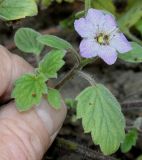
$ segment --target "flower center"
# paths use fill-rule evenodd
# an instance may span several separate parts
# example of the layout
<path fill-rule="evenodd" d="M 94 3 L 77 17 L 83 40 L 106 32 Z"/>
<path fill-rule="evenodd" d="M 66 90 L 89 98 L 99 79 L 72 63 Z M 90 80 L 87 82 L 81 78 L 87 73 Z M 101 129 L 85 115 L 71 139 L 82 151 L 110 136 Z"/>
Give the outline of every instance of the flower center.
<path fill-rule="evenodd" d="M 108 45 L 109 43 L 109 36 L 102 33 L 101 33 L 96 37 L 98 38 L 96 38 L 98 43 L 101 45 Z"/>

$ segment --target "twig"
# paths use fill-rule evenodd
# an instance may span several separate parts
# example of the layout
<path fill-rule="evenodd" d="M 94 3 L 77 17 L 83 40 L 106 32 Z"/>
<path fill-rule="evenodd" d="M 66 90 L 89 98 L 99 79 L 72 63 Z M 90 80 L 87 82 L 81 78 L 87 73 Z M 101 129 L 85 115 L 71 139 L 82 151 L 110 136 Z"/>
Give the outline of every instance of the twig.
<path fill-rule="evenodd" d="M 106 156 L 98 152 L 86 147 L 79 144 L 70 140 L 67 140 L 63 138 L 57 138 L 56 140 L 58 147 L 60 147 L 66 150 L 72 151 L 87 157 L 87 158 L 95 160 L 116 160 L 116 158 L 110 156 Z"/>
<path fill-rule="evenodd" d="M 122 111 L 135 110 L 142 110 L 142 100 L 137 100 L 133 101 L 129 101 L 121 103 L 122 109 Z"/>

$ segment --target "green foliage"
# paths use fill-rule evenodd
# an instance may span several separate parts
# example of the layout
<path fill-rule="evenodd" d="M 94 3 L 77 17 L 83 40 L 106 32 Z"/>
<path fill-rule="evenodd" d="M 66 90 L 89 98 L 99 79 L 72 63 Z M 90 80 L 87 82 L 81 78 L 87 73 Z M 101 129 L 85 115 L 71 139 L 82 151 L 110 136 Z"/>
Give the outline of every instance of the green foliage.
<path fill-rule="evenodd" d="M 104 0 L 106 1 L 102 0 L 94 0 L 96 1 L 92 1 L 92 6 L 97 9 L 107 10 L 108 11 L 115 15 L 116 11 L 115 13 L 115 7 L 113 3 L 113 0 Z"/>
<path fill-rule="evenodd" d="M 48 93 L 48 101 L 51 106 L 56 109 L 60 109 L 61 107 L 61 96 L 59 91 L 55 89 L 49 88 Z"/>
<path fill-rule="evenodd" d="M 47 79 L 51 78 L 55 78 L 57 77 L 57 73 L 64 64 L 63 57 L 64 57 L 66 52 L 64 51 L 66 50 L 53 50 L 49 52 L 40 63 L 39 66 L 39 72 L 43 73 Z"/>
<path fill-rule="evenodd" d="M 74 99 L 68 98 L 64 100 L 66 101 L 65 102 L 68 108 L 72 108 L 75 109 L 77 104 L 77 103 Z"/>
<path fill-rule="evenodd" d="M 20 28 L 16 33 L 14 38 L 16 46 L 22 51 L 28 53 L 32 53 L 38 55 L 40 54 L 44 46 L 40 43 L 37 40 L 37 36 L 38 38 L 41 34 L 32 29 L 28 28 Z"/>
<path fill-rule="evenodd" d="M 142 131 L 142 117 L 140 117 L 136 118 L 136 120 L 134 122 L 133 127 L 140 131 Z"/>
<path fill-rule="evenodd" d="M 45 45 L 49 46 L 56 49 L 65 49 L 66 50 L 72 48 L 72 45 L 66 41 L 58 37 L 51 35 L 44 35 L 37 38 L 37 40 L 41 43 Z"/>
<path fill-rule="evenodd" d="M 128 8 L 130 9 L 126 12 L 124 12 L 124 14 L 120 17 L 118 22 L 120 27 L 122 30 L 123 31 L 124 31 L 135 25 L 140 19 L 142 16 L 142 11 L 141 13 L 142 7 L 142 1 L 140 0 L 138 1 L 136 1 L 131 8 Z"/>
<path fill-rule="evenodd" d="M 124 153 L 126 153 L 130 151 L 133 145 L 134 147 L 136 145 L 137 137 L 138 139 L 138 134 L 136 129 L 133 129 L 131 130 L 126 134 L 124 142 L 121 144 L 121 151 Z"/>
<path fill-rule="evenodd" d="M 132 47 L 133 49 L 127 53 L 121 54 L 119 54 L 119 58 L 123 60 L 128 62 L 137 63 L 142 62 L 142 46 L 141 46 L 135 42 L 131 42 Z"/>
<path fill-rule="evenodd" d="M 139 20 L 137 24 L 136 22 L 136 26 L 137 30 L 141 33 L 142 36 L 142 18 L 140 21 Z"/>
<path fill-rule="evenodd" d="M 0 18 L 3 20 L 9 21 L 10 20 L 15 20 L 27 17 L 28 16 L 33 16 L 37 14 L 37 12 L 38 12 L 36 3 L 32 0 L 0 0 Z"/>
<path fill-rule="evenodd" d="M 137 157 L 136 160 L 142 160 L 142 155 L 141 155 Z"/>
<path fill-rule="evenodd" d="M 125 128 L 125 123 L 123 115 L 121 111 L 121 108 L 118 102 L 115 97 L 111 94 L 109 90 L 102 85 L 100 84 L 96 84 L 95 86 L 89 87 L 87 88 L 77 96 L 76 100 L 78 101 L 77 106 L 77 118 L 82 118 L 82 122 L 85 133 L 87 133 L 91 132 L 92 137 L 95 144 L 99 144 L 102 151 L 105 155 L 111 154 L 115 152 L 119 147 L 121 142 L 124 140 L 125 135 L 124 126 Z"/>
<path fill-rule="evenodd" d="M 16 106 L 19 111 L 26 111 L 33 107 L 34 105 L 38 105 L 40 102 L 43 94 L 47 94 L 47 87 L 45 83 L 45 77 L 41 74 L 37 75 L 31 74 L 25 74 L 17 80 L 16 79 L 15 87 L 12 93 L 12 98 L 15 98 L 16 104 Z"/>

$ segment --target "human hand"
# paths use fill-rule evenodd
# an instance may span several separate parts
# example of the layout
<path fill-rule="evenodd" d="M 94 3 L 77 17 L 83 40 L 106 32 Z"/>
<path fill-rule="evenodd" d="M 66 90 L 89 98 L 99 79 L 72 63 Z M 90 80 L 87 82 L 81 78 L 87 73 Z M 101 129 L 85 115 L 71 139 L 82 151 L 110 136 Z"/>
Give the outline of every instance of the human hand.
<path fill-rule="evenodd" d="M 49 148 L 61 127 L 66 115 L 66 108 L 64 102 L 62 104 L 62 108 L 58 111 L 53 109 L 44 99 L 39 106 L 34 108 L 29 111 L 20 113 L 16 109 L 14 101 L 11 101 L 3 106 L 0 111 L 0 159 L 5 160 L 41 160 L 45 152 Z M 32 72 L 33 68 L 24 60 L 18 56 L 10 53 L 9 51 L 2 46 L 0 46 L 0 101 L 2 102 L 10 100 L 10 96 L 14 81 L 23 74 L 28 72 Z"/>

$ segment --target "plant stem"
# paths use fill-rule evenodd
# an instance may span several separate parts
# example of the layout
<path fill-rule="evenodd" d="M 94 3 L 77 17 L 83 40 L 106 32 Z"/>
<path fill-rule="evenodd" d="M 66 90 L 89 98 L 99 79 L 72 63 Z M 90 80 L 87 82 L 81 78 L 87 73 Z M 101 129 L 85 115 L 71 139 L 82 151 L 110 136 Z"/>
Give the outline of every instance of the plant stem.
<path fill-rule="evenodd" d="M 73 76 L 88 64 L 89 64 L 95 61 L 97 59 L 93 60 L 95 59 L 83 59 L 85 60 L 80 60 L 79 64 L 74 65 L 74 66 L 66 75 L 55 87 L 57 89 L 61 88 L 66 82 L 72 78 L 73 78 Z"/>
<path fill-rule="evenodd" d="M 72 78 L 73 78 L 74 74 L 75 75 L 77 67 L 78 69 L 77 65 L 74 65 L 74 66 L 66 75 L 55 87 L 56 89 L 60 89 L 66 82 Z"/>
<path fill-rule="evenodd" d="M 116 158 L 109 156 L 105 156 L 102 154 L 98 152 L 84 146 L 70 140 L 68 140 L 61 138 L 57 138 L 55 142 L 57 145 L 57 146 L 66 150 L 72 151 L 82 155 L 82 156 L 86 156 L 88 159 L 97 160 L 116 160 Z"/>
<path fill-rule="evenodd" d="M 85 14 L 87 14 L 89 8 L 91 8 L 91 0 L 85 0 Z"/>
<path fill-rule="evenodd" d="M 87 80 L 90 84 L 91 85 L 93 86 L 97 84 L 96 83 L 92 76 L 89 74 L 82 71 L 79 71 L 77 72 L 79 75 L 80 76 Z"/>

